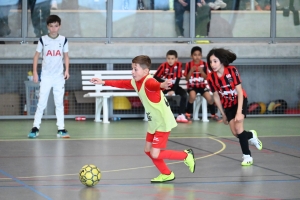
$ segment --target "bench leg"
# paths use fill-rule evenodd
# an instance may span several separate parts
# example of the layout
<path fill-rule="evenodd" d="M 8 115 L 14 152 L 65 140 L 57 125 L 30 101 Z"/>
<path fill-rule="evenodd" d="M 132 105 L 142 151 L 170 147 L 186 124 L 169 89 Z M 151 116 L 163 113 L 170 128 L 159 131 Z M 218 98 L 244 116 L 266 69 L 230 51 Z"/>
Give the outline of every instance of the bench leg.
<path fill-rule="evenodd" d="M 208 118 L 207 109 L 207 102 L 205 98 L 204 97 L 200 97 L 202 98 L 202 121 L 205 122 L 209 122 Z"/>
<path fill-rule="evenodd" d="M 103 123 L 110 123 L 108 119 L 108 98 L 110 97 L 105 97 L 104 95 L 103 100 Z"/>
<path fill-rule="evenodd" d="M 194 102 L 193 115 L 193 120 L 199 120 L 199 111 L 202 101 L 202 97 L 201 95 L 197 95 L 197 96 Z"/>
<path fill-rule="evenodd" d="M 101 97 L 96 97 L 95 100 L 95 120 L 93 121 L 98 122 L 102 122 L 102 119 L 101 121 L 100 116 L 102 108 L 103 102 L 103 98 Z"/>

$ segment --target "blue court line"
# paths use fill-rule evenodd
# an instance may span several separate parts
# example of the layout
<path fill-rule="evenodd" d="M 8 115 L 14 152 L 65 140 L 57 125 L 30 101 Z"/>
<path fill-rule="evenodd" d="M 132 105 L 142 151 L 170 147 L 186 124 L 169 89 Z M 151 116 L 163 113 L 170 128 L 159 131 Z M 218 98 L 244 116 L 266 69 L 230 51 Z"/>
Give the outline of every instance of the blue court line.
<path fill-rule="evenodd" d="M 52 200 L 51 198 L 36 190 L 32 187 L 28 185 L 22 181 L 16 178 L 11 175 L 0 169 L 0 173 L 7 177 L 11 178 L 13 180 L 21 185 L 22 185 L 26 188 L 29 189 L 34 192 L 48 200 Z"/>
<path fill-rule="evenodd" d="M 276 141 L 274 142 L 273 143 L 273 144 L 284 147 L 297 150 L 300 151 L 300 148 L 289 144 Z"/>

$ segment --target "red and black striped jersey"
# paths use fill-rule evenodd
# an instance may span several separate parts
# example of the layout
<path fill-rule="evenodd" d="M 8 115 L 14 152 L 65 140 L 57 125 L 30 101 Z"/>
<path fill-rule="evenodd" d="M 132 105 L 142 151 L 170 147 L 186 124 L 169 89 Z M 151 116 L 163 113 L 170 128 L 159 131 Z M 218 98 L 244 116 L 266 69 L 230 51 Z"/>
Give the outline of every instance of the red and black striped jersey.
<path fill-rule="evenodd" d="M 202 68 L 205 74 L 207 74 L 209 70 L 208 71 L 207 64 L 207 63 L 201 60 L 199 64 L 195 64 L 193 61 L 186 63 L 185 67 L 184 76 L 186 77 L 190 71 L 191 69 L 191 68 L 195 67 L 196 69 L 191 75 L 191 76 L 188 82 L 187 83 L 187 88 L 204 88 L 206 87 L 206 83 L 204 77 L 203 79 L 201 72 L 200 74 L 199 67 L 201 67 Z"/>
<path fill-rule="evenodd" d="M 208 84 L 211 90 L 211 92 L 213 92 L 217 91 L 219 94 L 221 101 L 223 107 L 226 108 L 232 107 L 233 105 L 237 104 L 238 98 L 236 88 L 235 86 L 239 85 L 242 82 L 239 74 L 237 69 L 233 66 L 227 66 L 229 67 L 224 67 L 224 72 L 222 76 L 218 78 L 217 72 L 212 72 L 208 74 L 207 78 Z M 244 89 L 243 90 L 243 95 L 246 99 L 247 95 Z"/>
<path fill-rule="evenodd" d="M 157 70 L 154 76 L 155 77 L 165 80 L 168 79 L 172 79 L 173 85 L 178 77 L 180 79 L 182 76 L 182 63 L 180 62 L 175 62 L 173 66 L 171 66 L 166 62 L 165 62 L 161 64 Z"/>

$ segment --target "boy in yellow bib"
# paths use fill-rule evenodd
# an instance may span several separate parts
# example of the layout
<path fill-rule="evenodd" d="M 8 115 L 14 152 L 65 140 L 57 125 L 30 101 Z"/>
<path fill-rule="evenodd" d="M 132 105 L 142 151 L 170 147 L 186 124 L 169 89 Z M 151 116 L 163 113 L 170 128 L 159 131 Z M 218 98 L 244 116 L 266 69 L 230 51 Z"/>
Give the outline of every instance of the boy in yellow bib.
<path fill-rule="evenodd" d="M 194 155 L 192 149 L 182 151 L 166 150 L 161 150 L 166 148 L 168 139 L 171 129 L 177 126 L 176 122 L 167 100 L 161 90 L 162 89 L 169 89 L 169 87 L 172 83 L 171 80 L 167 80 L 161 83 L 155 80 L 149 73 L 151 63 L 151 59 L 148 56 L 142 55 L 135 57 L 132 61 L 132 72 L 133 80 L 109 80 L 103 81 L 98 78 L 92 78 L 90 81 L 95 84 L 101 84 L 120 88 L 133 89 L 137 92 L 146 112 L 148 119 L 148 127 L 144 152 L 152 159 L 154 164 L 161 173 L 158 177 L 151 179 L 151 183 L 160 183 L 174 180 L 176 175 L 168 168 L 163 159 L 176 160 L 184 160 L 184 163 L 188 166 L 190 171 L 194 173 L 196 164 L 194 159 Z"/>

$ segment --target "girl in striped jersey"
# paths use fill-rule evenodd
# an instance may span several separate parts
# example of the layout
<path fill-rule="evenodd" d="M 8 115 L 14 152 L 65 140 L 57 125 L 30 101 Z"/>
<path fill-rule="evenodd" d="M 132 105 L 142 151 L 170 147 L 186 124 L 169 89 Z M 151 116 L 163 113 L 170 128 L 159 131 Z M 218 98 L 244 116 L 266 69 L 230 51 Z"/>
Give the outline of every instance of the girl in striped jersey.
<path fill-rule="evenodd" d="M 224 124 L 229 125 L 233 135 L 239 138 L 240 145 L 243 153 L 243 160 L 241 165 L 246 166 L 253 164 L 253 159 L 250 152 L 249 148 L 248 139 L 250 144 L 254 145 L 257 149 L 262 150 L 262 142 L 258 139 L 257 134 L 255 130 L 245 131 L 243 125 L 243 121 L 246 116 L 247 106 L 247 95 L 241 84 L 241 80 L 237 69 L 233 66 L 228 66 L 236 59 L 236 55 L 230 51 L 222 48 L 217 49 L 213 49 L 209 52 L 207 56 L 207 60 L 208 66 L 211 71 L 207 78 L 208 82 L 210 88 L 213 93 L 214 100 L 216 104 L 222 115 L 223 120 Z"/>

